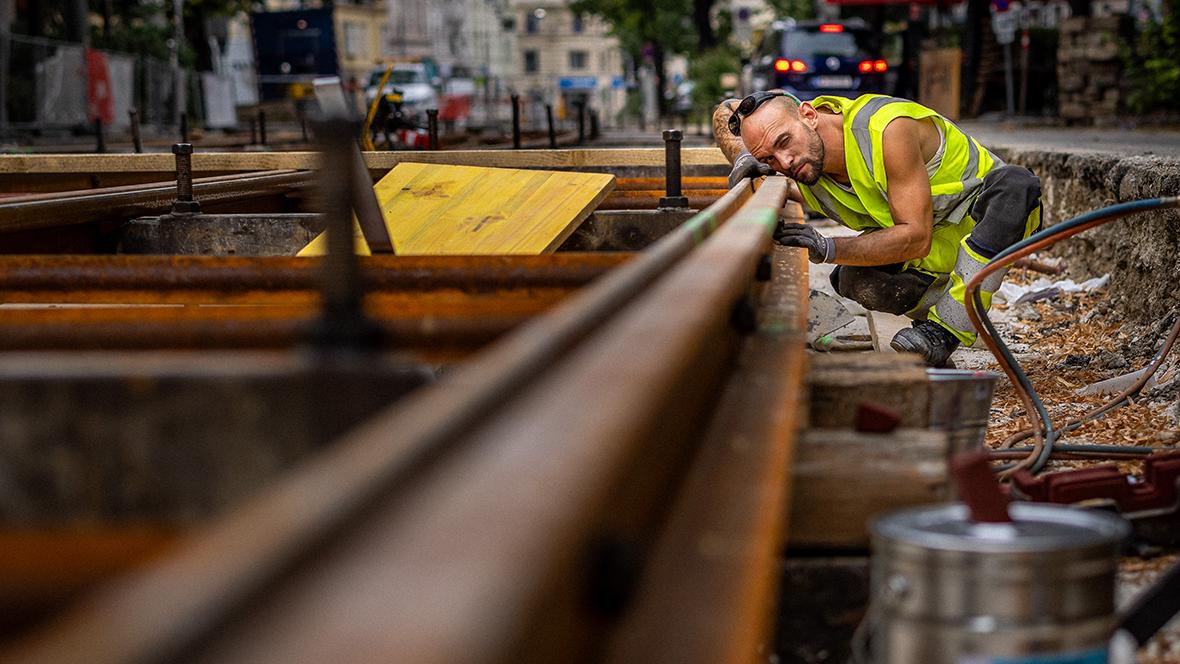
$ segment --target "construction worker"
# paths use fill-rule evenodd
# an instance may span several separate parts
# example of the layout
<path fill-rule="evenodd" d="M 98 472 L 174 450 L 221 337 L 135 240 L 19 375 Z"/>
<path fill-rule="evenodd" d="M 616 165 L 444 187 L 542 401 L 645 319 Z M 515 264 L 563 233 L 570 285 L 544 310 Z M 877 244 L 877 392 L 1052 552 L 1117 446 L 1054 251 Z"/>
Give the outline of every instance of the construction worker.
<path fill-rule="evenodd" d="M 929 366 L 944 366 L 960 342 L 971 346 L 977 336 L 964 307 L 965 283 L 995 255 L 1034 232 L 1041 225 L 1039 178 L 1023 167 L 1007 165 L 937 112 L 911 101 L 880 95 L 866 95 L 853 99 L 824 95 L 806 103 L 783 91 L 768 91 L 721 103 L 714 115 L 714 133 L 719 145 L 733 166 L 730 187 L 745 178 L 780 173 L 796 181 L 790 198 L 862 234 L 854 237 L 827 238 L 807 224 L 779 224 L 774 237 L 780 245 L 807 248 L 811 262 L 837 264 L 830 278 L 836 291 L 870 309 L 914 318 L 913 327 L 899 331 L 890 342 L 895 350 L 921 354 Z M 983 282 L 980 295 L 986 308 L 1005 275 L 998 271 Z"/>

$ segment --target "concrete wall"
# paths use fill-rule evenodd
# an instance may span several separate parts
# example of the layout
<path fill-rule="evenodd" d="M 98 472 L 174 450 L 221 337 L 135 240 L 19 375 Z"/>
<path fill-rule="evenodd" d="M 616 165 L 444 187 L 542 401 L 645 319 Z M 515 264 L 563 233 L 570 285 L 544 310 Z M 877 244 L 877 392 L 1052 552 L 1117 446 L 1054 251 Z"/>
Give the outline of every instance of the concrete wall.
<path fill-rule="evenodd" d="M 1058 244 L 1053 253 L 1067 258 L 1071 277 L 1090 277 L 1111 273 L 1112 306 L 1129 317 L 1129 322 L 1145 324 L 1155 322 L 1180 303 L 1177 285 L 1180 281 L 1180 212 L 1171 211 L 1143 213 L 1104 225 Z M 1125 157 L 1109 154 L 996 148 L 995 152 L 1007 161 L 1030 168 L 1042 178 L 1045 221 L 1051 225 L 1096 208 L 1137 199 L 1180 195 L 1180 159 L 1154 157 Z"/>

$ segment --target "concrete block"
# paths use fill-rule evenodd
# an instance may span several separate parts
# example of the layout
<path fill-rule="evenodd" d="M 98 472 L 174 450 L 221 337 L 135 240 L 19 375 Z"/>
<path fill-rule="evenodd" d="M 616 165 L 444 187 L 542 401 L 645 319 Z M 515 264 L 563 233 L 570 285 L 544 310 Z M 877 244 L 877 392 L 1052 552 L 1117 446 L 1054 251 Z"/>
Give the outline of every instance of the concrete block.
<path fill-rule="evenodd" d="M 119 231 L 118 252 L 128 254 L 216 255 L 243 255 L 247 256 L 294 255 L 325 229 L 321 215 L 300 213 L 267 215 L 233 214 L 163 215 L 156 217 L 141 217 L 125 224 Z"/>
<path fill-rule="evenodd" d="M 0 492 L 0 526 L 39 527 L 148 522 L 180 526 L 208 518 L 262 487 L 270 479 L 323 446 L 371 414 L 431 379 L 432 370 L 375 358 L 354 364 L 323 363 L 292 354 L 238 353 L 124 353 L 120 354 L 41 353 L 9 354 L 0 359 L 0 468 L 4 469 Z"/>
<path fill-rule="evenodd" d="M 560 247 L 558 251 L 641 251 L 695 215 L 697 211 L 625 210 L 612 211 L 600 210 L 591 214 Z"/>

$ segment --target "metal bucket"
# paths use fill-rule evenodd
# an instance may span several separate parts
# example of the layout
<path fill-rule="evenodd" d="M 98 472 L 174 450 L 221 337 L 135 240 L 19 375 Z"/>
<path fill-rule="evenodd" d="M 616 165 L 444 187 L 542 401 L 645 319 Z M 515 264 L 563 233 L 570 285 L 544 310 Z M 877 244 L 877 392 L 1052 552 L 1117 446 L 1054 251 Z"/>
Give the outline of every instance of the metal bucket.
<path fill-rule="evenodd" d="M 995 383 L 999 375 L 992 372 L 950 369 L 927 369 L 930 390 L 928 426 L 932 429 L 947 431 L 949 440 L 949 455 L 953 456 L 962 452 L 981 448 L 986 435 Z"/>
<path fill-rule="evenodd" d="M 876 664 L 1106 664 L 1109 641 L 1115 625 L 1115 576 L 1120 545 L 1130 532 L 1128 524 L 1115 515 L 1049 505 L 1014 504 L 1009 507 L 1014 523 L 971 523 L 966 507 L 959 503 L 918 508 L 891 514 L 872 524 L 871 604 L 864 631 L 870 637 L 867 658 Z"/>

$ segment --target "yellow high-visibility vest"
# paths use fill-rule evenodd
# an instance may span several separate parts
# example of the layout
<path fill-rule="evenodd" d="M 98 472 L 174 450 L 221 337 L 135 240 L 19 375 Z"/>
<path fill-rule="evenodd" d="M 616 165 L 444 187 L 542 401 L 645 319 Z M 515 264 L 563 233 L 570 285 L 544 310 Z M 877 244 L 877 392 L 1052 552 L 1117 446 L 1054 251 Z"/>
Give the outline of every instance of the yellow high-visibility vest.
<path fill-rule="evenodd" d="M 982 185 L 983 177 L 994 168 L 1004 165 L 1002 161 L 935 111 L 912 101 L 880 95 L 863 95 L 854 100 L 835 96 L 819 96 L 810 103 L 818 109 L 830 109 L 842 114 L 846 165 L 851 184 L 850 191 L 824 174 L 813 186 L 798 185 L 809 207 L 856 231 L 894 226 L 888 202 L 888 184 L 883 159 L 882 136 L 887 125 L 896 118 L 931 119 L 940 126 L 944 140 L 941 162 L 931 177 L 934 231 L 931 252 L 925 257 L 907 262 L 904 266 L 933 274 L 946 274 L 953 270 L 960 242 L 975 225 L 968 212 Z"/>

